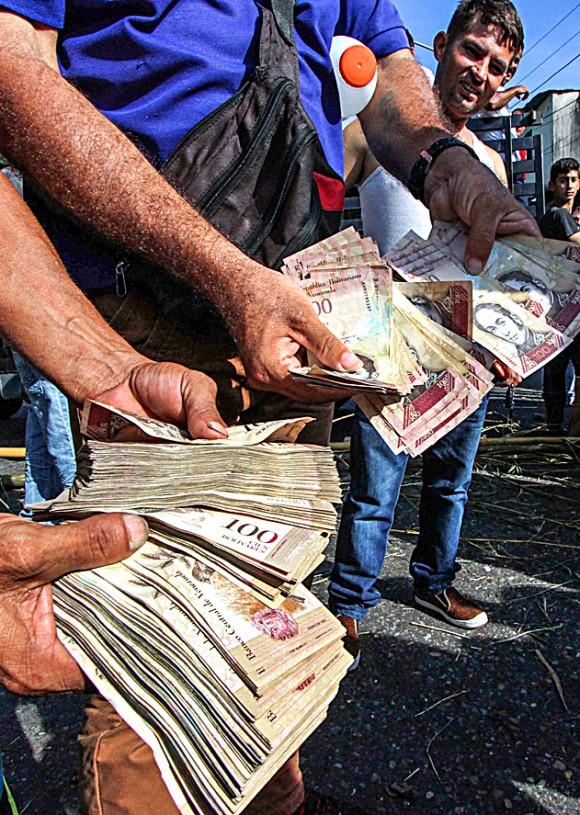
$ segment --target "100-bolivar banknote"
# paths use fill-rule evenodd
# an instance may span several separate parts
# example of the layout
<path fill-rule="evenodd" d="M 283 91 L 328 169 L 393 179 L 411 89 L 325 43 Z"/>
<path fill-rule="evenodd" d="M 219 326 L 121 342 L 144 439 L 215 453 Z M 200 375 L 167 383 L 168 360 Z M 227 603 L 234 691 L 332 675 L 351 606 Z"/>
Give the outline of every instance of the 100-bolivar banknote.
<path fill-rule="evenodd" d="M 439 245 L 429 239 L 425 241 L 411 232 L 387 255 L 388 261 L 404 279 L 433 281 L 469 279 L 473 285 L 473 339 L 523 378 L 529 375 L 552 359 L 570 343 L 571 339 L 548 324 L 545 318 L 538 317 L 525 307 L 530 298 L 528 293 L 501 286 L 488 272 L 478 276 L 470 276 L 460 262 L 448 249 L 451 242 L 445 244 L 441 237 L 443 230 L 439 228 Z M 454 240 L 458 240 L 458 232 L 453 232 Z"/>
<path fill-rule="evenodd" d="M 529 238 L 518 236 L 514 238 L 501 238 L 494 243 L 489 259 L 481 277 L 497 282 L 501 290 L 515 291 L 527 295 L 528 300 L 523 303 L 525 309 L 540 318 L 544 318 L 549 325 L 567 336 L 575 336 L 580 330 L 580 262 L 569 259 L 567 251 L 572 244 L 568 242 Z M 467 233 L 462 225 L 449 226 L 436 223 L 433 229 L 431 239 L 461 262 L 465 251 Z"/>

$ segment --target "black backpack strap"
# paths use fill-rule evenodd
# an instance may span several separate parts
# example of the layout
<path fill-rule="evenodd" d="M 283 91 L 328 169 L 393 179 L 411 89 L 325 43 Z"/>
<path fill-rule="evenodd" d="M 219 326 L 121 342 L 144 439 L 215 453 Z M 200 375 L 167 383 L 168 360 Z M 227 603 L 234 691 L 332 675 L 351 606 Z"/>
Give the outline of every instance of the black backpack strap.
<path fill-rule="evenodd" d="M 293 32 L 294 24 L 294 0 L 271 0 L 271 6 L 278 30 L 288 45 L 294 47 L 294 36 Z"/>

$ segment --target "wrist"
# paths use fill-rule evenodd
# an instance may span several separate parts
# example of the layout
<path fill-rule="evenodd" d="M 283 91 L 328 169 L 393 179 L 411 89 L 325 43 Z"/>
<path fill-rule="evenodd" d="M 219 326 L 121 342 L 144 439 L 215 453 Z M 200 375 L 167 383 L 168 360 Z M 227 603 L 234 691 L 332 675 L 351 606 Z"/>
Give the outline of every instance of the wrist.
<path fill-rule="evenodd" d="M 152 362 L 135 351 L 123 349 L 109 352 L 106 357 L 98 356 L 89 359 L 83 358 L 77 361 L 74 368 L 69 374 L 69 381 L 75 381 L 74 389 L 68 388 L 69 394 L 76 403 L 81 404 L 88 399 L 98 399 L 103 393 L 111 391 L 128 383 L 132 373 L 141 366 Z"/>
<path fill-rule="evenodd" d="M 451 136 L 447 136 L 436 141 L 428 148 L 422 151 L 413 166 L 410 173 L 408 183 L 408 187 L 413 196 L 426 205 L 425 192 L 426 183 L 430 174 L 439 158 L 449 151 L 454 151 L 454 155 L 457 156 L 459 150 L 466 152 L 473 158 L 479 161 L 478 156 L 472 148 L 461 140 Z"/>
<path fill-rule="evenodd" d="M 285 280 L 279 272 L 268 268 L 243 255 L 244 263 L 237 262 L 231 269 L 232 274 L 227 276 L 227 282 L 221 277 L 222 284 L 212 299 L 227 325 L 230 332 L 236 341 L 244 331 L 246 319 L 250 319 L 248 315 L 255 313 L 257 319 L 267 292 L 272 293 L 278 281 Z"/>

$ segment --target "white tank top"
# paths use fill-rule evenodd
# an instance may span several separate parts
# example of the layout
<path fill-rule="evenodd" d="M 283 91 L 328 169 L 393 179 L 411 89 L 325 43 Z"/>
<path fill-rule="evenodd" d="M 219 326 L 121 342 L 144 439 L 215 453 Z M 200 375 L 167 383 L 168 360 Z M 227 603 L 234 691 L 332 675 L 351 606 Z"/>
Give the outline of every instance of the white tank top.
<path fill-rule="evenodd" d="M 423 238 L 427 238 L 431 229 L 431 221 L 428 209 L 419 201 L 415 199 L 404 185 L 382 167 L 377 167 L 359 187 L 364 235 L 371 237 L 377 242 L 381 255 L 385 254 L 411 229 Z M 495 173 L 493 162 L 482 142 L 472 133 L 473 141 L 471 145 L 481 162 Z"/>
<path fill-rule="evenodd" d="M 470 131 L 472 140 L 471 146 L 482 164 L 483 164 L 495 174 L 496 174 L 495 166 L 488 150 L 485 145 L 474 133 Z"/>

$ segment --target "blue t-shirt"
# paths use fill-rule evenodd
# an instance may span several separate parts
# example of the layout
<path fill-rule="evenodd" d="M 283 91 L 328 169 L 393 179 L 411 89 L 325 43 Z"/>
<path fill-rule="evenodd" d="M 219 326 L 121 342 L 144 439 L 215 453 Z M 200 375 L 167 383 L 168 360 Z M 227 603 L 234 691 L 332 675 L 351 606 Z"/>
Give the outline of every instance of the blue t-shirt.
<path fill-rule="evenodd" d="M 259 0 L 0 0 L 0 5 L 34 21 L 59 29 L 58 53 L 62 74 L 89 98 L 102 113 L 126 133 L 155 165 L 162 163 L 193 126 L 235 93 L 257 65 L 260 10 Z M 379 58 L 409 46 L 403 24 L 393 4 L 387 0 L 297 0 L 295 7 L 295 35 L 299 59 L 301 101 L 316 128 L 328 162 L 341 175 L 344 167 L 338 96 L 329 55 L 333 35 L 346 34 L 366 43 Z M 84 289 L 111 284 L 113 259 L 97 258 L 71 236 L 55 235 L 53 226 L 36 209 L 72 274 Z"/>

